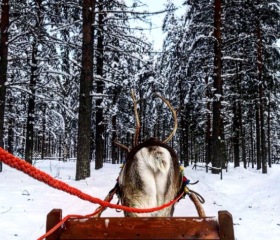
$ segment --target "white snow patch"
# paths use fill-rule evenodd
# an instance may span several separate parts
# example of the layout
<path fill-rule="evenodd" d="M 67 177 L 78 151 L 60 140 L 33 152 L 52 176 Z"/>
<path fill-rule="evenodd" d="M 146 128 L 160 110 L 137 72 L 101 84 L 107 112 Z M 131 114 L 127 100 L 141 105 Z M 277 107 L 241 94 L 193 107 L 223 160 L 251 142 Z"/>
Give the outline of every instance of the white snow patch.
<path fill-rule="evenodd" d="M 110 220 L 109 219 L 105 219 L 105 227 L 108 228 Z"/>
<path fill-rule="evenodd" d="M 199 184 L 189 187 L 200 193 L 205 199 L 204 209 L 207 216 L 216 218 L 219 210 L 228 210 L 233 216 L 235 236 L 237 240 L 249 240 L 278 239 L 280 235 L 280 196 L 279 192 L 280 180 L 280 165 L 273 165 L 273 169 L 268 169 L 268 174 L 264 175 L 259 171 L 249 168 L 246 170 L 242 168 L 233 168 L 230 163 L 228 172 L 223 174 L 223 181 L 218 175 L 206 174 L 204 168 L 199 168 L 193 171 L 191 167 L 185 168 L 185 173 L 188 179 L 192 181 L 200 180 Z M 69 214 L 75 214 L 84 215 L 92 213 L 98 206 L 82 200 L 76 197 L 54 189 L 29 177 L 23 173 L 4 165 L 3 171 L 0 175 L 0 220 L 1 240 L 16 240 L 37 239 L 45 233 L 46 216 L 53 208 L 62 208 L 64 217 Z M 86 179 L 81 181 L 74 181 L 75 177 L 75 162 L 62 162 L 51 160 L 46 160 L 42 161 L 36 161 L 36 167 L 55 177 L 59 168 L 59 176 L 60 180 L 89 194 L 103 200 L 115 184 L 119 171 L 120 165 L 104 164 L 103 168 L 95 171 L 93 163 L 91 169 L 92 177 Z M 197 217 L 197 213 L 190 199 L 187 197 L 176 204 L 174 217 Z M 122 217 L 124 213 L 119 213 L 112 209 L 107 209 L 102 216 L 107 217 Z M 112 203 L 117 203 L 117 198 L 112 199 Z"/>

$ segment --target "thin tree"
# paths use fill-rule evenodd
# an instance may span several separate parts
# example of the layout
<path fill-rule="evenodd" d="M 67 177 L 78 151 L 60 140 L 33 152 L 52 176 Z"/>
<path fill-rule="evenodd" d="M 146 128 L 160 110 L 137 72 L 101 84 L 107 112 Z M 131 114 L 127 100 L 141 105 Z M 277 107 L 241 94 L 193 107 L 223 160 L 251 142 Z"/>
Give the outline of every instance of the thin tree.
<path fill-rule="evenodd" d="M 29 97 L 28 104 L 28 109 L 27 118 L 26 129 L 25 160 L 31 164 L 32 164 L 33 147 L 34 141 L 34 128 L 35 100 L 35 91 L 37 82 L 37 78 L 36 74 L 37 70 L 37 52 L 38 52 L 36 40 L 35 41 L 32 45 L 32 55 L 30 63 L 31 67 L 30 80 L 30 91 L 31 93 Z"/>
<path fill-rule="evenodd" d="M 96 100 L 96 128 L 95 141 L 96 145 L 95 154 L 95 169 L 99 169 L 103 167 L 103 163 L 104 141 L 104 131 L 103 116 L 102 101 L 103 103 L 102 97 L 101 97 Z M 101 79 L 102 79 L 103 75 L 104 55 L 104 43 L 103 20 L 104 16 L 103 11 L 103 0 L 99 0 L 98 5 L 99 3 L 98 12 L 99 12 L 98 17 L 97 43 L 97 49 L 96 70 L 97 76 Z M 99 94 L 103 94 L 104 86 L 103 80 L 97 80 L 96 82 L 97 88 L 97 93 Z"/>
<path fill-rule="evenodd" d="M 267 161 L 266 156 L 267 158 L 266 149 L 265 131 L 264 114 L 264 101 L 263 99 L 264 95 L 264 91 L 263 70 L 263 63 L 262 42 L 262 36 L 260 23 L 258 18 L 256 26 L 257 28 L 257 41 L 258 45 L 257 47 L 257 51 L 258 57 L 257 55 L 258 64 L 259 90 L 258 95 L 259 93 L 259 103 L 260 123 L 261 144 L 261 157 L 262 169 L 262 173 L 267 173 Z"/>
<path fill-rule="evenodd" d="M 221 113 L 222 83 L 222 79 L 221 75 L 222 67 L 222 56 L 221 49 L 222 41 L 221 26 L 221 22 L 222 0 L 214 0 L 214 35 L 215 39 L 214 46 L 214 77 L 213 75 L 214 81 L 213 85 L 214 89 L 213 110 L 213 131 L 212 135 L 213 139 L 213 144 L 212 173 L 216 174 L 220 172 L 219 167 L 220 169 L 225 161 L 224 157 L 225 153 L 224 151 L 223 134 L 223 122 L 221 117 Z"/>
<path fill-rule="evenodd" d="M 34 132 L 35 114 L 36 86 L 38 83 L 39 78 L 38 69 L 38 60 L 37 60 L 39 52 L 39 45 L 42 41 L 42 29 L 43 23 L 42 4 L 42 0 L 35 0 L 36 8 L 36 14 L 35 12 L 36 18 L 36 22 L 34 26 L 34 32 L 31 37 L 32 41 L 31 48 L 30 72 L 30 81 L 29 85 L 30 93 L 28 101 L 28 108 L 26 128 L 26 133 L 25 156 L 25 160 L 31 164 L 32 164 L 33 151 L 34 139 Z"/>
<path fill-rule="evenodd" d="M 92 95 L 91 97 L 93 81 L 93 57 L 94 53 L 93 48 L 93 34 L 94 12 L 96 1 L 94 0 L 83 0 L 82 11 L 83 26 L 82 29 L 83 36 L 82 51 L 82 68 L 80 82 L 79 110 L 78 125 L 78 133 L 77 152 L 76 175 L 76 180 L 84 179 L 90 176 L 90 150 L 91 128 Z"/>
<path fill-rule="evenodd" d="M 0 38 L 0 147 L 4 147 L 4 124 L 5 104 L 6 92 L 6 88 L 5 84 L 7 80 L 7 70 L 8 60 L 7 62 L 8 54 L 8 38 L 9 16 L 9 0 L 4 0 L 2 1 L 1 10 L 1 22 L 0 29 L 1 27 Z M 2 172 L 2 163 L 0 160 L 0 172 Z"/>

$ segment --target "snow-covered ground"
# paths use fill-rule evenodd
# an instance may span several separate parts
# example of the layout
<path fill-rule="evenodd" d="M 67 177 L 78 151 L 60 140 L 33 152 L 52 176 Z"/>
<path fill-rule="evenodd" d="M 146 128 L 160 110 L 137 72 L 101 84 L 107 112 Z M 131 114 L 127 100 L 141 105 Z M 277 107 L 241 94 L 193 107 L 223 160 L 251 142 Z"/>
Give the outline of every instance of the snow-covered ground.
<path fill-rule="evenodd" d="M 186 176 L 192 181 L 200 180 L 199 184 L 193 186 L 190 188 L 202 194 L 206 201 L 204 205 L 207 216 L 217 216 L 218 210 L 227 210 L 232 213 L 234 221 L 235 238 L 239 240 L 261 240 L 266 239 L 275 240 L 279 239 L 280 233 L 280 165 L 274 165 L 267 175 L 264 175 L 259 171 L 252 169 L 245 170 L 242 168 L 236 168 L 230 167 L 228 173 L 224 173 L 224 179 L 220 180 L 219 176 L 205 173 L 205 169 L 201 168 L 193 171 L 190 167 L 185 169 Z M 0 175 L 0 226 L 1 240 L 17 240 L 36 239 L 45 233 L 45 223 L 48 212 L 54 208 L 59 208 L 63 209 L 63 215 L 72 214 L 88 214 L 93 212 L 97 206 L 52 188 L 31 178 L 23 173 L 4 165 L 3 171 Z M 52 176 L 65 182 L 95 197 L 103 199 L 114 185 L 119 172 L 119 165 L 105 164 L 104 168 L 97 171 L 92 168 L 92 177 L 82 181 L 75 181 L 75 162 L 69 162 L 49 161 L 45 160 L 36 162 L 35 166 L 48 173 Z M 176 205 L 175 216 L 197 216 L 196 210 L 188 198 L 182 200 Z M 122 216 L 122 213 L 118 213 L 114 210 L 109 209 L 101 216 Z M 112 200 L 116 203 L 117 199 Z"/>

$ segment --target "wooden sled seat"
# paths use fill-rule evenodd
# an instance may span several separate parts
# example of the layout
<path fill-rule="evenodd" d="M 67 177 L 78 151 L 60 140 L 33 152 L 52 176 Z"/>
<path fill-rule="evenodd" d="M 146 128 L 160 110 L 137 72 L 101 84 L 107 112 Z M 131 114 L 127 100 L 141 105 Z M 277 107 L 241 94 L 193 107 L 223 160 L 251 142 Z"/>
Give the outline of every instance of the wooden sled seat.
<path fill-rule="evenodd" d="M 233 222 L 231 214 L 226 211 L 219 211 L 218 216 L 218 220 L 213 217 L 207 217 L 203 218 L 197 217 L 170 217 L 166 218 L 154 217 L 142 217 L 136 218 L 122 217 L 106 217 L 96 218 L 80 219 L 70 218 L 62 227 L 46 238 L 46 240 L 82 240 L 105 239 L 187 239 L 185 240 L 194 239 L 229 240 L 234 240 Z M 54 209 L 47 215 L 47 232 L 61 220 L 62 212 L 60 209 Z"/>

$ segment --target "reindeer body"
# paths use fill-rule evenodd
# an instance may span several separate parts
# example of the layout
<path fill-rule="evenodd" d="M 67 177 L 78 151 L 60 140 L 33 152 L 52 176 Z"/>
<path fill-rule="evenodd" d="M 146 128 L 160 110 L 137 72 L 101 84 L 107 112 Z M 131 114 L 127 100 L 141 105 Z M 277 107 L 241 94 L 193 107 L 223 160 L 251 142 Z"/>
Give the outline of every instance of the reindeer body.
<path fill-rule="evenodd" d="M 123 205 L 138 208 L 150 208 L 160 206 L 171 201 L 177 196 L 181 186 L 182 176 L 181 178 L 179 164 L 176 153 L 167 145 L 153 138 L 152 138 L 133 148 L 129 153 L 125 164 L 120 174 L 119 181 L 121 200 Z M 141 214 L 125 212 L 125 216 L 172 216 L 174 211 L 174 206 L 156 212 Z"/>
<path fill-rule="evenodd" d="M 177 156 L 173 149 L 166 144 L 175 134 L 178 126 L 177 113 L 171 105 L 168 100 L 157 94 L 155 95 L 158 97 L 168 106 L 172 113 L 174 120 L 174 128 L 170 135 L 163 141 L 152 138 L 142 143 L 138 144 L 138 139 L 140 132 L 140 119 L 138 114 L 136 97 L 133 90 L 131 92 L 131 96 L 133 101 L 136 125 L 133 145 L 132 149 L 116 141 L 114 143 L 128 153 L 125 165 L 120 174 L 119 179 L 119 191 L 122 204 L 125 206 L 137 208 L 151 208 L 160 206 L 173 200 L 176 198 L 181 189 L 182 177 L 180 173 L 180 168 Z M 138 214 L 137 213 L 125 212 L 125 216 L 160 216 L 165 217 L 172 216 L 174 211 L 174 206 L 171 206 L 160 211 Z"/>

